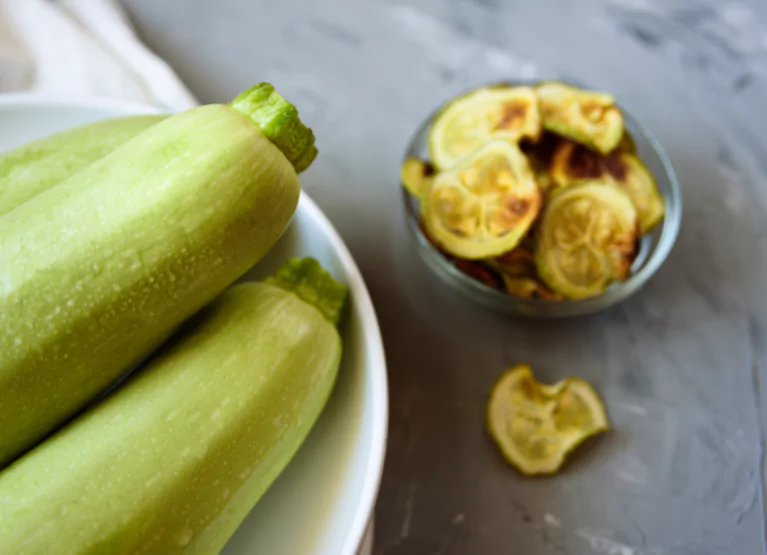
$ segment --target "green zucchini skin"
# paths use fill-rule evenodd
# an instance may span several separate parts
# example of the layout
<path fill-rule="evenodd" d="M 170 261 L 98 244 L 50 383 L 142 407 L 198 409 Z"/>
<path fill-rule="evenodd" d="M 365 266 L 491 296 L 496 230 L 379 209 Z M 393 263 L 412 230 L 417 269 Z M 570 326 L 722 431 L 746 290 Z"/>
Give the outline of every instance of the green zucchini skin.
<path fill-rule="evenodd" d="M 137 115 L 98 121 L 59 132 L 24 145 L 0 155 L 0 215 L 7 213 L 42 192 L 65 180 L 142 132 L 168 116 L 162 115 Z"/>
<path fill-rule="evenodd" d="M 284 232 L 297 206 L 301 186 L 293 166 L 249 118 L 225 105 L 206 105 L 169 117 L 58 185 L 43 192 L 0 218 L 0 468 L 75 414 L 83 406 L 160 344 L 178 325 L 210 301 L 260 259 Z"/>
<path fill-rule="evenodd" d="M 217 554 L 255 504 L 295 454 L 319 416 L 336 381 L 342 350 L 338 330 L 321 312 L 292 292 L 265 283 L 244 283 L 230 288 L 190 321 L 182 331 L 121 388 L 0 473 L 0 553 L 11 555 L 161 554 Z"/>

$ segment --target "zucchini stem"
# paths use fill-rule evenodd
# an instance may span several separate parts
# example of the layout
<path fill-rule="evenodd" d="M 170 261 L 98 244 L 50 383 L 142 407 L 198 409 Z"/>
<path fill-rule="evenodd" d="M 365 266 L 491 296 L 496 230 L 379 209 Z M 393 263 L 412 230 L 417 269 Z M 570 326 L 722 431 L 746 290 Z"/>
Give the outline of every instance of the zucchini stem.
<path fill-rule="evenodd" d="M 304 301 L 318 309 L 334 326 L 338 326 L 347 302 L 348 294 L 348 287 L 335 280 L 319 263 L 315 258 L 292 258 L 273 275 L 264 281 L 269 284 L 276 286 L 296 294 Z"/>
<path fill-rule="evenodd" d="M 312 130 L 301 122 L 296 107 L 281 96 L 270 83 L 260 83 L 239 94 L 230 104 L 233 109 L 246 116 L 258 126 L 261 131 L 273 144 L 279 148 L 294 167 L 298 174 L 309 167 L 318 153 L 315 143 L 315 138 Z"/>

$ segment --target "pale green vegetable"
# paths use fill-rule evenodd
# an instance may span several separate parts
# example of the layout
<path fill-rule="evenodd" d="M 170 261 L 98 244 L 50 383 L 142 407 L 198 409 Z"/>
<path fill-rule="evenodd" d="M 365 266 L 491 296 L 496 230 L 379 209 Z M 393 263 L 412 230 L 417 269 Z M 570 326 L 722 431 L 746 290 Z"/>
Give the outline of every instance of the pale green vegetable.
<path fill-rule="evenodd" d="M 0 216 L 12 210 L 42 192 L 65 180 L 142 132 L 167 117 L 163 115 L 139 115 L 103 120 L 69 129 L 32 142 L 0 155 Z"/>
<path fill-rule="evenodd" d="M 347 288 L 334 281 L 313 259 L 295 261 L 268 283 L 244 283 L 227 290 L 189 323 L 184 330 L 145 365 L 138 374 L 101 403 L 0 473 L 0 553 L 57 555 L 216 554 L 300 447 L 325 405 L 336 378 L 341 356 L 341 340 L 335 325 L 346 298 Z"/>
<path fill-rule="evenodd" d="M 29 200 L 0 219 L 0 465 L 17 456 L 70 417 L 162 342 L 176 327 L 230 285 L 268 251 L 285 230 L 297 206 L 300 186 L 292 161 L 304 168 L 316 153 L 312 132 L 299 121 L 294 109 L 264 83 L 243 94 L 237 109 L 224 105 L 203 106 L 169 117 L 58 185 Z"/>

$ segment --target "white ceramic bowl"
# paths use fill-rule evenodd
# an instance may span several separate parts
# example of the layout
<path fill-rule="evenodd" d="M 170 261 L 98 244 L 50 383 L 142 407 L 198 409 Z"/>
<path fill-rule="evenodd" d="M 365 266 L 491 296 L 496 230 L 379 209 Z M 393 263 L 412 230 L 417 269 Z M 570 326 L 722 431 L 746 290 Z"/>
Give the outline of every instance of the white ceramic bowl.
<path fill-rule="evenodd" d="M 351 310 L 342 331 L 345 346 L 344 357 L 337 385 L 322 416 L 296 457 L 247 518 L 223 551 L 223 555 L 355 555 L 371 515 L 380 481 L 385 449 L 388 407 L 385 360 L 378 324 L 371 301 L 360 273 L 345 244 L 322 212 L 308 196 L 303 195 L 291 226 L 270 254 L 242 279 L 251 279 L 266 275 L 290 257 L 312 255 L 337 278 L 350 286 Z M 0 95 L 0 152 L 60 130 L 91 121 L 129 114 L 158 112 L 152 107 L 106 101 L 65 101 L 31 95 Z"/>

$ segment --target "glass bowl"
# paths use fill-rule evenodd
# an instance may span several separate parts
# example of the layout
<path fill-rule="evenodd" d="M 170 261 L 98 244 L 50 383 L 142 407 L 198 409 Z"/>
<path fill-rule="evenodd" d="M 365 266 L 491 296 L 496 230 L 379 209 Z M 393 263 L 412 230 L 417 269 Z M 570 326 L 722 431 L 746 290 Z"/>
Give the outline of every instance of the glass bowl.
<path fill-rule="evenodd" d="M 475 302 L 505 313 L 542 318 L 559 318 L 590 314 L 610 307 L 626 299 L 638 291 L 666 260 L 677 238 L 681 223 L 682 205 L 681 192 L 677 177 L 669 159 L 663 148 L 645 127 L 621 106 L 626 128 L 633 138 L 639 155 L 655 178 L 666 205 L 666 216 L 650 233 L 641 238 L 637 256 L 632 266 L 630 276 L 626 281 L 613 283 L 600 296 L 579 300 L 552 301 L 537 299 L 525 299 L 512 296 L 478 281 L 461 271 L 431 244 L 421 229 L 419 200 L 401 187 L 404 208 L 408 227 L 419 254 L 428 267 L 449 285 Z M 440 106 L 420 125 L 408 144 L 405 155 L 429 160 L 428 135 L 432 122 L 441 108 Z M 534 85 L 534 82 L 503 82 L 507 85 Z"/>

